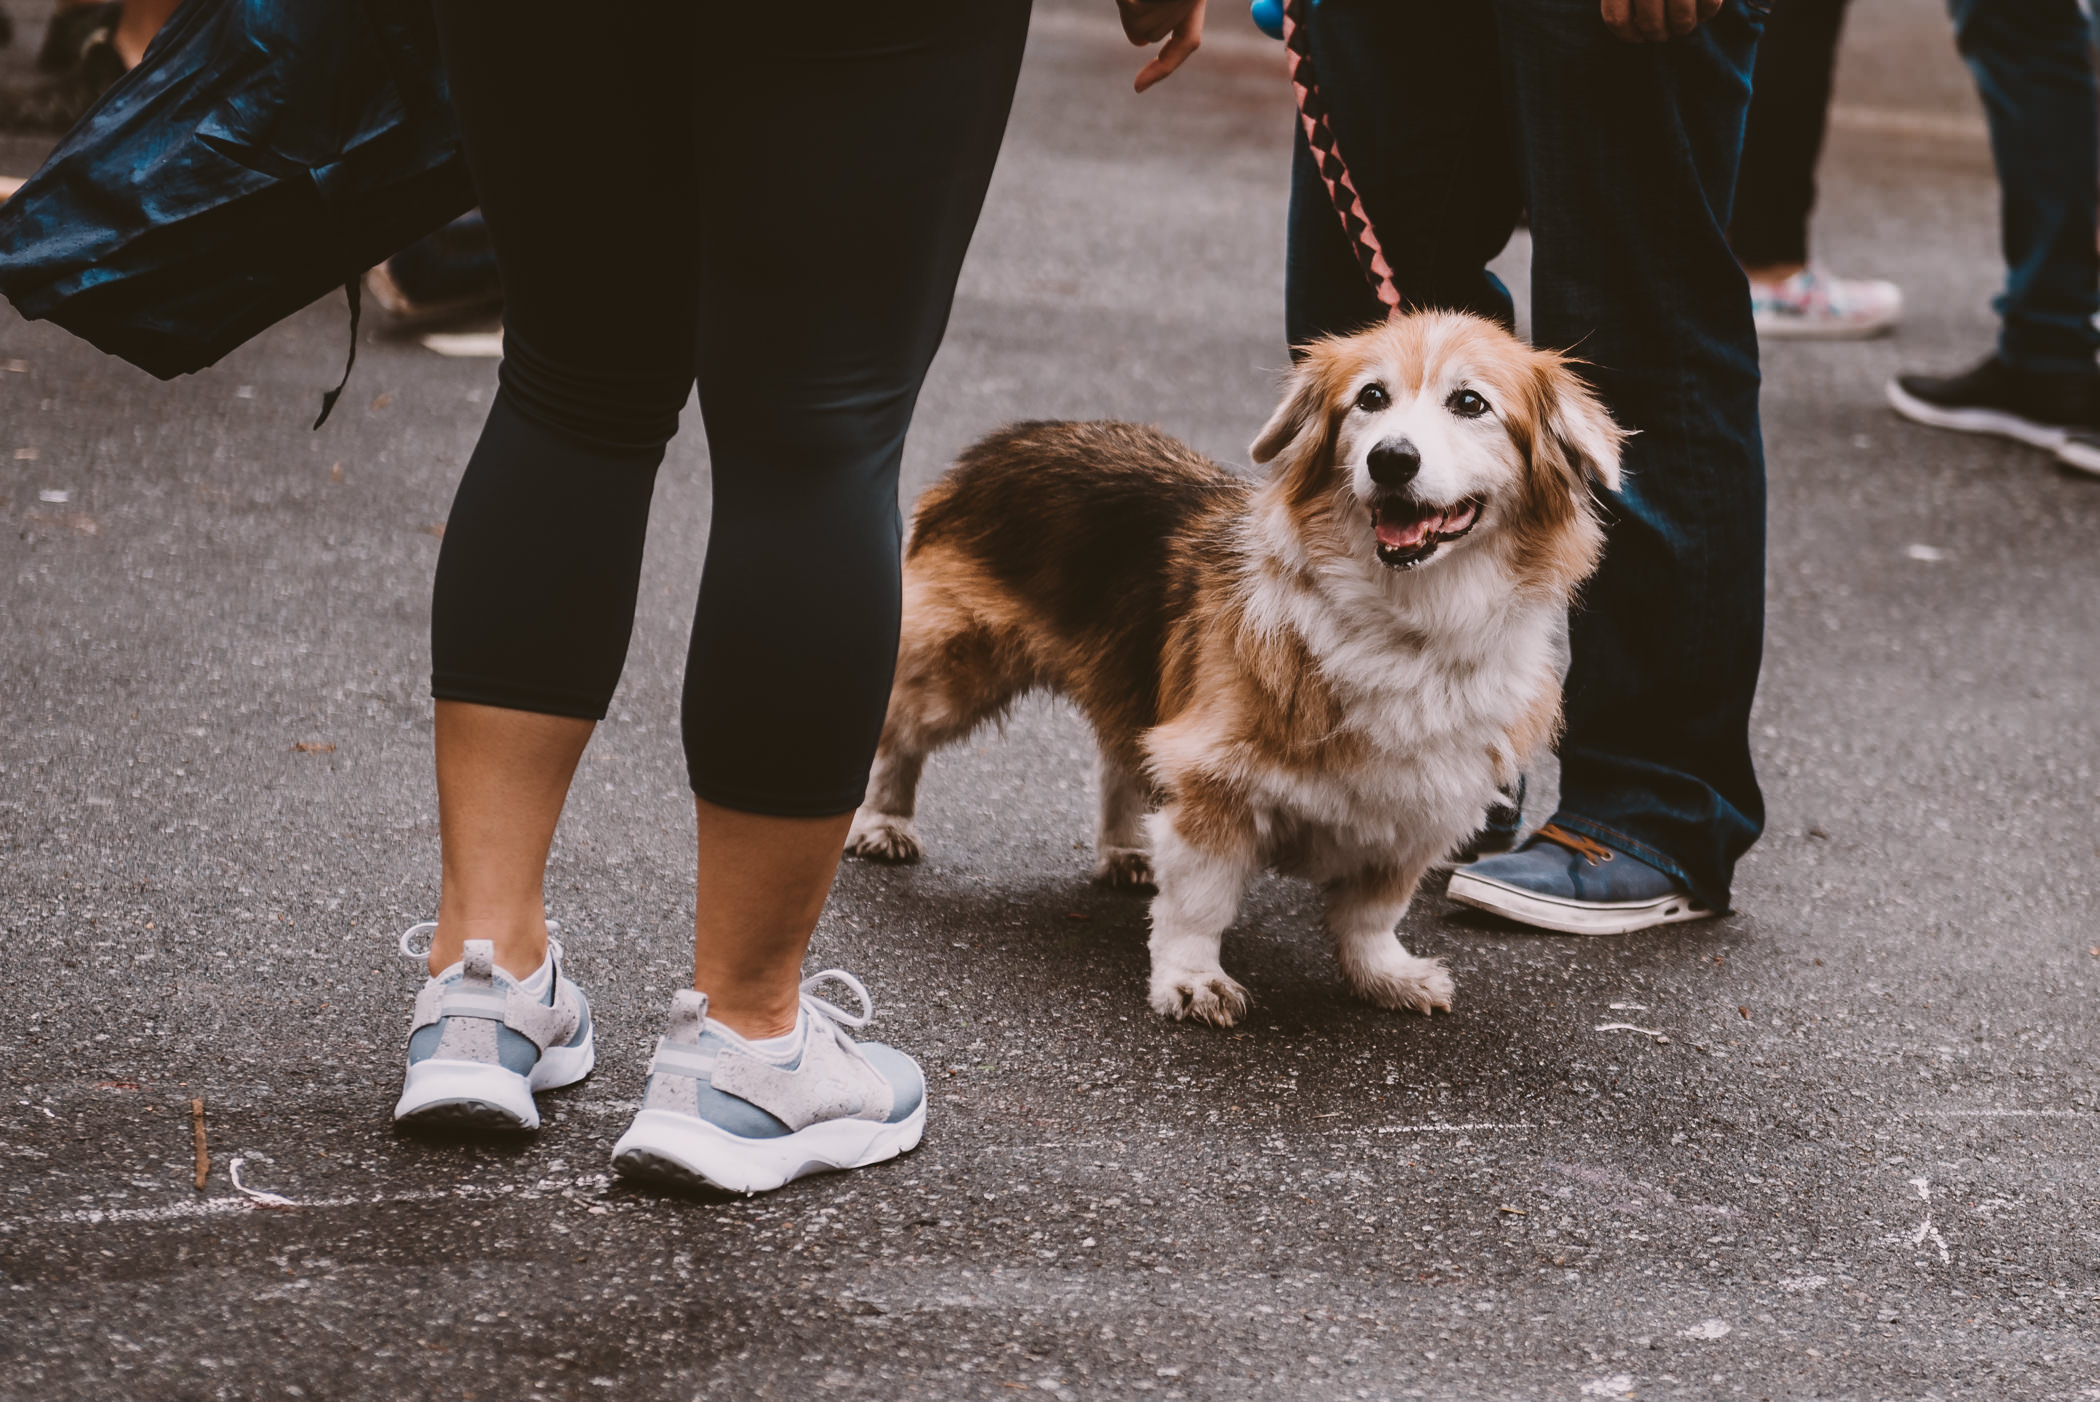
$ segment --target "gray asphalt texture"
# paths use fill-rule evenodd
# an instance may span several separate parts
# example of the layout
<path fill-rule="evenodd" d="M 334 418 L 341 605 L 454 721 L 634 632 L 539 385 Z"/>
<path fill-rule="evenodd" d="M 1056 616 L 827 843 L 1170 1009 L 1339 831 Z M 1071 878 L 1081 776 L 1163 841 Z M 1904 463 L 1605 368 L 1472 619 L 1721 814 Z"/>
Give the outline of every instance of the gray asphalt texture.
<path fill-rule="evenodd" d="M 2100 482 L 2059 473 L 2040 453 L 1902 424 L 1880 397 L 1897 368 L 1953 369 L 1985 351 L 1998 264 L 1992 177 L 1974 99 L 1930 0 L 1859 0 L 1848 40 L 1816 244 L 1839 270 L 1900 280 L 1911 312 L 1891 341 L 1769 348 L 1770 645 L 1754 732 L 1771 825 L 1740 873 L 1735 916 L 1615 939 L 1541 936 L 1421 899 L 1403 933 L 1458 976 L 1453 1015 L 1391 1016 L 1347 997 L 1303 884 L 1263 881 L 1226 944 L 1226 962 L 1261 1001 L 1235 1033 L 1162 1022 L 1144 1007 L 1144 905 L 1089 885 L 1090 743 L 1071 711 L 1043 703 L 931 766 L 922 809 L 932 854 L 918 869 L 846 868 L 811 959 L 859 971 L 879 1002 L 875 1033 L 920 1055 L 935 1081 L 926 1143 L 903 1161 L 748 1201 L 665 1197 L 610 1181 L 606 1163 L 689 955 L 690 823 L 675 707 L 709 507 L 698 415 L 661 474 L 639 625 L 620 698 L 584 763 L 550 871 L 550 903 L 601 1020 L 601 1065 L 524 1145 L 397 1139 L 387 1123 L 416 975 L 393 939 L 435 908 L 438 874 L 425 625 L 438 528 L 495 382 L 492 360 L 449 360 L 369 326 L 350 394 L 325 431 L 306 428 L 345 348 L 340 298 L 300 314 L 204 374 L 161 385 L 49 327 L 0 316 L 0 1394 L 11 1399 L 912 1397 L 2026 1399 L 2100 1398 L 2095 1038 Z M 1277 368 L 1289 99 L 1278 61 L 1225 0 L 1216 42 L 1179 78 L 1140 99 L 1105 0 L 1040 13 L 1009 141 L 909 450 L 908 495 L 973 437 L 1012 417 L 1117 415 L 1160 424 L 1233 463 L 1269 410 Z M 213 1167 L 194 1189 L 191 1099 L 203 1100 Z M 0 171 L 27 172 L 42 144 L 8 138 Z M 299 1205 L 254 1206 L 227 1176 L 239 1156 L 244 1183 Z"/>

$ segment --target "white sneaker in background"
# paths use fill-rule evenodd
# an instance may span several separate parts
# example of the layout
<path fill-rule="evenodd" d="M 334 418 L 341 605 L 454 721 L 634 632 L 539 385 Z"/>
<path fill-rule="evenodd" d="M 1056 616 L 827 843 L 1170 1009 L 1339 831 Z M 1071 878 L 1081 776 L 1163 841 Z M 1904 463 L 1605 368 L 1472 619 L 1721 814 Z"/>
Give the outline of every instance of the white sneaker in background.
<path fill-rule="evenodd" d="M 1866 339 L 1886 334 L 1894 328 L 1902 314 L 1902 291 L 1890 281 L 1839 279 L 1815 263 L 1778 282 L 1750 280 L 1755 328 L 1762 339 Z"/>

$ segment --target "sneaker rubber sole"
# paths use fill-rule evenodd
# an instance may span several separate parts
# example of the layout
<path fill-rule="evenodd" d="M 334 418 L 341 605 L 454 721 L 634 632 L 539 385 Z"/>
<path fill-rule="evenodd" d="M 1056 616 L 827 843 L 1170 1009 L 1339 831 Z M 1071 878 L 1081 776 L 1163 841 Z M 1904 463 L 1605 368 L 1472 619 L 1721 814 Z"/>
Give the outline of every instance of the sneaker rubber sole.
<path fill-rule="evenodd" d="M 528 1077 L 488 1063 L 431 1058 L 408 1066 L 403 1092 L 393 1112 L 394 1123 L 412 1128 L 457 1131 L 535 1131 L 541 1126 L 533 1092 L 573 1085 L 588 1076 L 595 1067 L 595 1031 L 594 1027 L 579 1046 L 551 1048 L 543 1054 Z"/>
<path fill-rule="evenodd" d="M 806 1175 L 870 1166 L 915 1149 L 923 1134 L 926 1107 L 923 1101 L 907 1119 L 893 1124 L 857 1119 L 824 1120 L 782 1137 L 756 1139 L 738 1137 L 706 1121 L 672 1111 L 643 1109 L 615 1146 L 612 1159 L 615 1171 L 625 1176 L 671 1184 L 684 1189 L 716 1189 L 748 1195 L 773 1190 Z"/>
<path fill-rule="evenodd" d="M 1982 408 L 1950 408 L 1933 404 L 1908 393 L 1896 381 L 1890 380 L 1886 391 L 1889 404 L 1903 417 L 1928 426 L 1962 432 L 1993 435 L 2014 440 L 2061 455 L 2072 433 L 2068 428 L 2022 417 L 2006 411 Z"/>
<path fill-rule="evenodd" d="M 2100 475 L 2100 443 L 2079 435 L 2068 435 L 2065 441 L 2056 448 L 2055 453 L 2057 459 L 2061 464 L 2088 474 Z"/>
<path fill-rule="evenodd" d="M 1834 319 L 1796 318 L 1774 315 L 1760 315 L 1755 318 L 1756 333 L 1761 340 L 1847 341 L 1873 339 L 1890 334 L 1900 322 L 1900 314 L 1868 321 L 1845 321 Z"/>
<path fill-rule="evenodd" d="M 1675 894 L 1646 901 L 1608 903 L 1583 901 L 1545 896 L 1460 871 L 1453 873 L 1446 891 L 1448 899 L 1536 928 L 1576 935 L 1627 933 L 1659 925 L 1709 918 L 1716 913 L 1686 894 Z"/>

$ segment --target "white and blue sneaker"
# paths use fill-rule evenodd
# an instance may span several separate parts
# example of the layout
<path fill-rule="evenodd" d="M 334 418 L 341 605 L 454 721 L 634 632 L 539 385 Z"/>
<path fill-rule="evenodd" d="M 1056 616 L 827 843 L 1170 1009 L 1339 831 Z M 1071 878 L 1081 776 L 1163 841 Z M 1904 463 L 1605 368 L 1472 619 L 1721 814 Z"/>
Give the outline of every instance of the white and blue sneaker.
<path fill-rule="evenodd" d="M 1570 934 L 1621 934 L 1664 924 L 1708 918 L 1717 913 L 1696 899 L 1676 877 L 1660 868 L 1551 821 L 1517 850 L 1483 858 L 1454 870 L 1447 888 L 1447 898 L 1532 927 Z"/>
<path fill-rule="evenodd" d="M 547 959 L 531 977 L 521 980 L 494 966 L 491 941 L 468 940 L 460 962 L 429 978 L 417 997 L 409 1042 L 404 1089 L 392 1115 L 397 1125 L 422 1129 L 532 1131 L 541 1125 L 533 1092 L 572 1085 L 588 1076 L 595 1065 L 595 1038 L 587 999 L 562 969 L 560 944 L 550 940 Z M 434 922 L 414 926 L 400 937 L 403 955 L 422 959 L 414 941 L 436 930 Z"/>
<path fill-rule="evenodd" d="M 916 1148 L 924 1129 L 926 1089 L 921 1069 L 911 1056 L 880 1043 L 854 1043 L 844 1029 L 865 1027 L 873 1013 L 872 1000 L 858 978 L 833 969 L 804 980 L 797 1027 L 783 1037 L 753 1042 L 707 1016 L 707 995 L 686 989 L 673 998 L 669 1033 L 658 1044 L 640 1112 L 612 1151 L 614 1168 L 623 1175 L 748 1194 L 769 1191 L 807 1174 L 864 1167 Z M 829 980 L 853 990 L 864 1011 L 853 1015 L 811 992 Z"/>

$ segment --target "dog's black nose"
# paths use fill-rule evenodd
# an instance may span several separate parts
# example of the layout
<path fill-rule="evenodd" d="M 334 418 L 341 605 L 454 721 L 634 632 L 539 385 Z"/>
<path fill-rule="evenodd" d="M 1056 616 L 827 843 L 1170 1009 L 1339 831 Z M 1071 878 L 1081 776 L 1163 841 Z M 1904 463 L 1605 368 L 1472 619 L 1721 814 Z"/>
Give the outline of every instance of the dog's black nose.
<path fill-rule="evenodd" d="M 1418 475 L 1421 465 L 1420 453 L 1409 440 L 1386 440 L 1372 448 L 1368 455 L 1368 470 L 1373 481 L 1380 486 L 1397 488 L 1407 485 Z"/>

